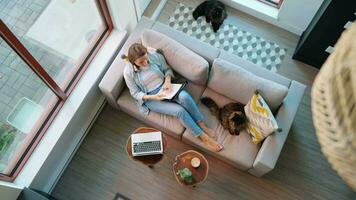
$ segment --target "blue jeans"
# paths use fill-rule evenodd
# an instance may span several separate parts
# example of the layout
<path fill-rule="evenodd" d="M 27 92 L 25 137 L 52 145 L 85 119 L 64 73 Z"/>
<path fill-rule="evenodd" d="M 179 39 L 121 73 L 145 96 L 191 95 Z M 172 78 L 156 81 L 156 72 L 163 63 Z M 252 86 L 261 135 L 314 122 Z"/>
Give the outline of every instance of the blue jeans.
<path fill-rule="evenodd" d="M 198 137 L 204 132 L 197 123 L 203 121 L 204 117 L 200 111 L 198 107 L 189 93 L 184 90 L 182 90 L 175 98 L 169 101 L 146 100 L 144 103 L 150 110 L 159 113 L 177 117 L 183 125 L 183 126 L 192 131 L 194 136 Z M 153 91 L 148 93 L 150 95 L 157 94 L 161 87 L 159 87 Z"/>

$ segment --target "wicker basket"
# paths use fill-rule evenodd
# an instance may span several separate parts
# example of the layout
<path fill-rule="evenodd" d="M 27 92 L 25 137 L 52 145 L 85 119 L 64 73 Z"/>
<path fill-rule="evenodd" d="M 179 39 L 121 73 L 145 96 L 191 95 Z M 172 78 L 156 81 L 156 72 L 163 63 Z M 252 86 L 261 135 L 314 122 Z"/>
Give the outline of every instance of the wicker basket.
<path fill-rule="evenodd" d="M 321 145 L 322 151 L 338 174 L 356 191 L 356 22 L 351 27 L 342 34 L 335 47 L 334 52 L 330 55 L 317 76 L 314 82 L 311 93 L 312 99 L 312 109 L 314 125 L 316 129 L 318 139 Z"/>

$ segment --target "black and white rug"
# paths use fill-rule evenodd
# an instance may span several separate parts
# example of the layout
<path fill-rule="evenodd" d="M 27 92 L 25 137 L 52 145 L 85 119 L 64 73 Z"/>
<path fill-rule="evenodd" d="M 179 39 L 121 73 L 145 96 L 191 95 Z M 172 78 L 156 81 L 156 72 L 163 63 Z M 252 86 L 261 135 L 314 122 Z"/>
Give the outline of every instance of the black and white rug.
<path fill-rule="evenodd" d="M 174 28 L 207 43 L 243 58 L 252 62 L 260 66 L 275 72 L 278 70 L 286 53 L 286 49 L 282 48 L 277 44 L 273 42 L 267 41 L 263 37 L 256 36 L 247 31 L 239 30 L 238 27 L 233 25 L 224 23 L 220 28 L 217 33 L 214 33 L 210 24 L 206 23 L 205 18 L 201 17 L 195 21 L 192 15 L 193 8 L 187 7 L 182 3 L 178 3 L 174 12 L 169 19 L 169 26 Z"/>

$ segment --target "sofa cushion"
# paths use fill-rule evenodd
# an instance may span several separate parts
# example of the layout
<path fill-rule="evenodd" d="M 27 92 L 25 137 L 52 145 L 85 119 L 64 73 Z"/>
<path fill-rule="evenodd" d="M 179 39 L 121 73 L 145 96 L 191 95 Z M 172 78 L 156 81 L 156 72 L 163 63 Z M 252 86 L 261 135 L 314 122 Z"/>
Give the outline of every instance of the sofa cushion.
<path fill-rule="evenodd" d="M 260 147 L 260 145 L 256 145 L 252 143 L 251 136 L 244 130 L 240 132 L 239 136 L 232 135 L 226 130 L 222 126 L 216 117 L 211 114 L 206 106 L 205 106 L 199 101 L 198 105 L 205 117 L 205 122 L 209 128 L 213 129 L 217 135 L 217 141 L 224 146 L 223 150 L 219 152 L 213 152 L 206 148 L 199 139 L 193 136 L 191 132 L 187 128 L 183 135 L 183 141 L 192 145 L 227 162 L 242 170 L 247 170 L 251 168 Z M 204 91 L 203 96 L 209 97 L 213 99 L 219 106 L 225 105 L 227 103 L 233 102 L 233 100 L 223 96 L 209 89 Z"/>
<path fill-rule="evenodd" d="M 262 96 L 263 96 L 273 112 L 276 111 L 282 102 L 288 91 L 288 88 L 285 86 L 269 80 L 257 76 L 241 67 L 228 62 L 221 59 L 216 59 L 213 64 L 208 83 L 208 87 L 214 90 L 219 93 L 224 95 L 234 100 L 244 104 L 247 104 L 250 99 L 253 95 L 256 90 L 259 90 Z"/>
<path fill-rule="evenodd" d="M 179 139 L 180 139 L 183 132 L 185 128 L 181 124 L 177 118 L 166 115 L 153 112 L 149 112 L 149 116 L 146 116 L 140 112 L 137 105 L 134 100 L 131 96 L 128 89 L 126 87 L 125 89 L 118 99 L 117 102 L 121 110 L 148 124 L 153 126 Z M 195 101 L 198 101 L 204 91 L 205 87 L 195 84 L 189 81 L 185 88 L 192 96 Z"/>
<path fill-rule="evenodd" d="M 270 80 L 283 85 L 289 88 L 290 84 L 291 84 L 291 80 L 283 76 L 271 71 L 257 65 L 251 62 L 236 55 L 230 53 L 223 50 L 222 49 L 220 55 L 219 53 L 219 58 L 226 61 L 230 62 L 236 65 L 240 66 L 245 69 L 260 77 Z"/>
<path fill-rule="evenodd" d="M 202 86 L 194 83 L 190 81 L 188 81 L 188 82 L 184 89 L 185 90 L 189 92 L 195 101 L 196 102 L 198 102 L 205 89 L 205 86 Z"/>
<path fill-rule="evenodd" d="M 199 55 L 195 53 L 181 44 L 165 35 L 155 31 L 149 30 L 145 30 L 142 34 L 141 38 L 143 45 L 154 48 L 158 49 L 162 49 L 168 64 L 177 72 L 183 76 L 187 79 L 193 82 L 201 85 L 205 85 L 208 78 L 209 65 L 207 61 Z"/>

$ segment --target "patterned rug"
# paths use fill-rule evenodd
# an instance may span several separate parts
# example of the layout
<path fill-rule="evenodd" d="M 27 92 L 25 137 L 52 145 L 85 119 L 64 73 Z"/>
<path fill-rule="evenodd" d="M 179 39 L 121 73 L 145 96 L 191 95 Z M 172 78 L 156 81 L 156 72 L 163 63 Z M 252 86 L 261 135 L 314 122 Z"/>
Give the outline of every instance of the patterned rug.
<path fill-rule="evenodd" d="M 286 53 L 286 49 L 282 48 L 274 42 L 267 41 L 263 38 L 252 34 L 249 32 L 243 30 L 239 30 L 236 26 L 224 23 L 220 28 L 217 33 L 214 33 L 210 24 L 206 23 L 205 17 L 199 17 L 197 21 L 195 21 L 192 15 L 193 8 L 188 7 L 181 3 L 178 3 L 174 12 L 169 19 L 169 26 L 174 28 L 207 43 L 243 58 L 274 72 L 278 70 Z"/>

